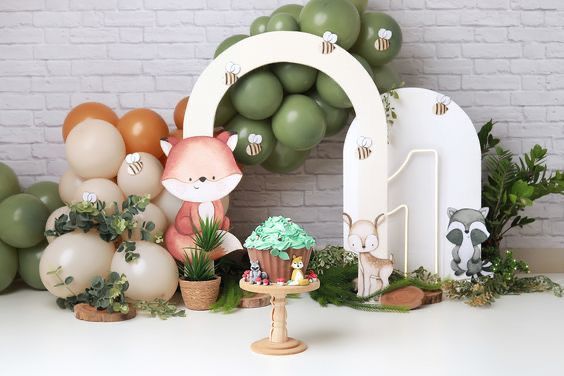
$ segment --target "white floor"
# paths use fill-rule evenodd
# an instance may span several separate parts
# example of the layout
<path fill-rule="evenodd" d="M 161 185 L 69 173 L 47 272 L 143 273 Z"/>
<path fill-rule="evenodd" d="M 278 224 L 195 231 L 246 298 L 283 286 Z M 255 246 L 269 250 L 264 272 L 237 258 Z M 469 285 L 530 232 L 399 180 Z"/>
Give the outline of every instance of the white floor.
<path fill-rule="evenodd" d="M 60 310 L 50 294 L 19 287 L 0 297 L 0 375 L 151 375 L 285 375 L 350 375 L 354 372 L 369 375 L 497 375 L 564 375 L 564 300 L 547 293 L 502 297 L 493 307 L 484 309 L 473 308 L 459 302 L 448 301 L 405 314 L 361 312 L 346 308 L 322 308 L 307 295 L 290 300 L 288 307 L 289 334 L 306 342 L 310 347 L 305 353 L 287 357 L 269 357 L 255 354 L 248 349 L 251 342 L 265 336 L 269 328 L 270 308 L 247 309 L 228 315 L 187 311 L 187 318 L 175 318 L 165 321 L 140 316 L 128 322 L 96 324 L 76 320 L 71 312 Z M 553 275 L 556 281 L 564 282 L 564 275 Z"/>

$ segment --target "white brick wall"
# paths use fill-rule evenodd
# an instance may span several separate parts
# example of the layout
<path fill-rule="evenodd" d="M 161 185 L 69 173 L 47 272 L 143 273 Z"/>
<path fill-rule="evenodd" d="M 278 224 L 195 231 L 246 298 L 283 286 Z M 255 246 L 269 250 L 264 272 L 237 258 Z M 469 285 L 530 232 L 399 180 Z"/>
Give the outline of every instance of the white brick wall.
<path fill-rule="evenodd" d="M 0 159 L 15 168 L 25 186 L 41 178 L 54 180 L 66 170 L 60 127 L 69 108 L 87 100 L 102 101 L 121 114 L 130 109 L 145 106 L 155 109 L 172 125 L 172 110 L 179 99 L 189 93 L 198 75 L 205 67 L 219 42 L 233 33 L 247 33 L 252 19 L 292 0 L 0 0 Z M 564 1 L 557 0 L 371 0 L 370 9 L 387 11 L 398 20 L 403 28 L 405 43 L 400 56 L 394 63 L 408 86 L 422 86 L 447 93 L 463 106 L 478 126 L 491 117 L 500 121 L 496 131 L 515 152 L 521 152 L 537 142 L 549 147 L 552 153 L 549 163 L 552 168 L 564 168 Z M 268 215 L 283 214 L 294 217 L 323 241 L 339 241 L 341 201 L 341 136 L 322 142 L 299 172 L 284 176 L 274 176 L 259 168 L 250 168 L 238 191 L 234 195 L 232 216 L 238 233 L 244 235 L 260 220 Z M 508 240 L 510 246 L 531 247 L 564 247 L 564 200 L 553 197 L 538 204 L 529 212 L 542 220 Z"/>

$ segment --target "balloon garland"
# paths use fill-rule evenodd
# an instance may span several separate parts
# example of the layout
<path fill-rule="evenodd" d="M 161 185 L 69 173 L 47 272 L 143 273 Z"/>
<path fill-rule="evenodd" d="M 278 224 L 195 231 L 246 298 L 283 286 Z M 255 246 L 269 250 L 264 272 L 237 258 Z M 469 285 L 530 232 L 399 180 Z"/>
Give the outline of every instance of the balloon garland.
<path fill-rule="evenodd" d="M 215 125 L 237 132 L 245 141 L 245 145 L 254 144 L 261 148 L 260 159 L 251 149 L 237 148 L 235 154 L 237 161 L 245 165 L 261 165 L 269 171 L 280 173 L 290 172 L 300 167 L 311 150 L 324 138 L 338 134 L 346 125 L 354 110 L 348 96 L 331 77 L 310 67 L 291 63 L 278 63 L 257 69 L 238 80 L 222 99 L 216 114 Z M 214 58 L 230 47 L 250 36 L 275 31 L 298 31 L 335 39 L 337 45 L 349 51 L 370 74 L 382 93 L 401 86 L 399 77 L 389 64 L 401 50 L 402 34 L 399 24 L 391 17 L 383 13 L 365 11 L 368 0 L 311 0 L 304 5 L 292 4 L 279 7 L 269 16 L 261 16 L 254 20 L 250 26 L 249 35 L 239 34 L 230 36 L 219 44 L 214 54 Z M 183 99 L 176 107 L 185 109 L 187 100 Z M 182 122 L 178 115 L 177 128 L 182 129 Z M 256 142 L 258 136 L 261 142 Z"/>

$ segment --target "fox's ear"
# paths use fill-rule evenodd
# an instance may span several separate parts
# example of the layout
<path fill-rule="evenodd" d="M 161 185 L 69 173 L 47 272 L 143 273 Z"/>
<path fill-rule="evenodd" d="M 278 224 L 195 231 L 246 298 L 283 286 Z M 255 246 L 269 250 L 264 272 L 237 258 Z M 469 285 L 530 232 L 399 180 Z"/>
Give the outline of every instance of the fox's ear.
<path fill-rule="evenodd" d="M 227 145 L 231 150 L 232 151 L 234 151 L 237 145 L 238 139 L 238 134 L 234 133 L 228 138 L 226 143 Z"/>
<path fill-rule="evenodd" d="M 167 138 L 163 138 L 160 140 L 160 144 L 161 148 L 166 156 L 168 157 L 169 153 L 173 146 L 168 140 Z"/>

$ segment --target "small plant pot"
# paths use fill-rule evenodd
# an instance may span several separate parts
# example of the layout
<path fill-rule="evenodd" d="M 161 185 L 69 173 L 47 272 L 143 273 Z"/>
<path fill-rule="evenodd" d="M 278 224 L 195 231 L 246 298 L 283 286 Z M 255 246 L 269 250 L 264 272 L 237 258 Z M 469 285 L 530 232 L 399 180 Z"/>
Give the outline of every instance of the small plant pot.
<path fill-rule="evenodd" d="M 251 261 L 258 260 L 262 272 L 266 272 L 270 281 L 275 281 L 280 278 L 284 279 L 286 281 L 291 278 L 292 270 L 291 264 L 293 256 L 301 256 L 304 265 L 302 269 L 305 275 L 308 266 L 312 251 L 312 249 L 301 248 L 299 249 L 287 249 L 286 251 L 291 259 L 287 260 L 283 260 L 276 256 L 271 255 L 269 250 L 259 250 L 252 248 L 247 249 Z"/>
<path fill-rule="evenodd" d="M 188 309 L 200 311 L 207 310 L 217 301 L 220 288 L 221 277 L 217 276 L 215 279 L 207 281 L 188 281 L 180 279 L 179 283 L 182 296 L 185 305 Z"/>

